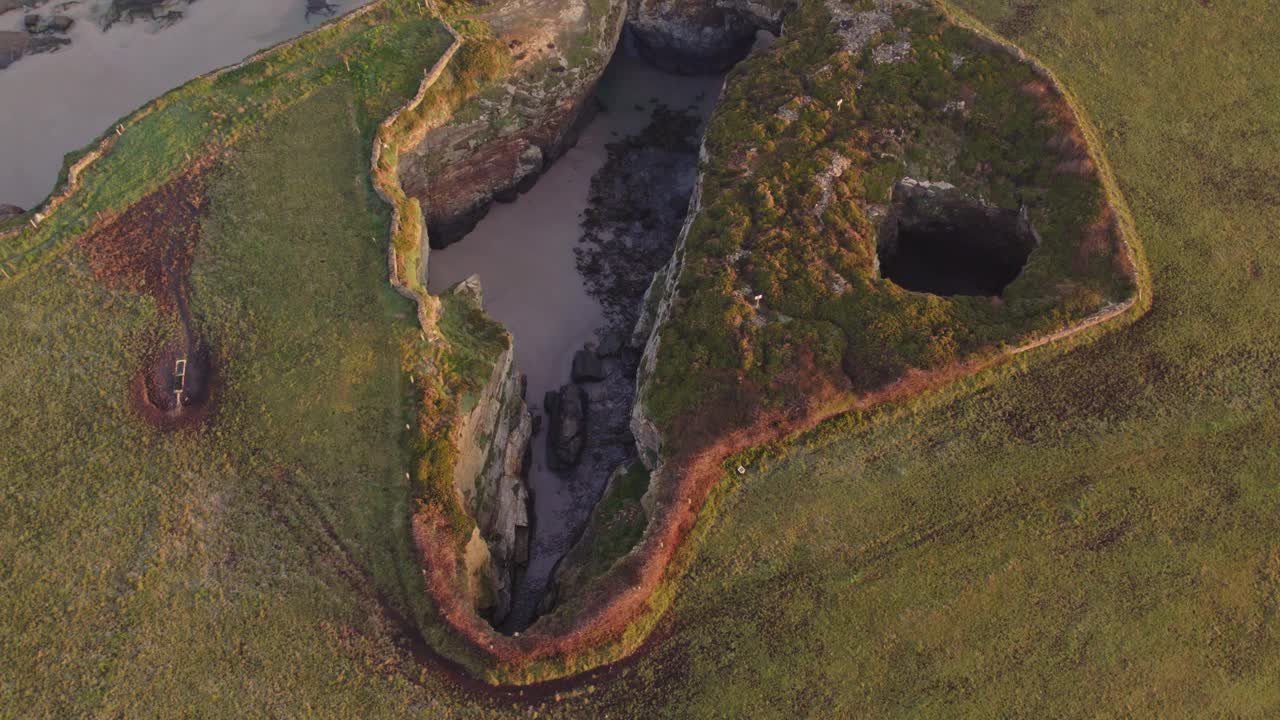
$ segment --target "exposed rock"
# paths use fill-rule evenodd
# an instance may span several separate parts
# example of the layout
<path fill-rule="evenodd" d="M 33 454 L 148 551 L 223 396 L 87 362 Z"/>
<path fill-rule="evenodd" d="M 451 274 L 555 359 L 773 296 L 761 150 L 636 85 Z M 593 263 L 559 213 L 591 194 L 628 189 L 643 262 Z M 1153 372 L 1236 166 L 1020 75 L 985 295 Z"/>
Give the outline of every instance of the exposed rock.
<path fill-rule="evenodd" d="M 611 357 L 618 354 L 622 349 L 626 341 L 626 337 L 622 333 L 615 331 L 610 331 L 604 335 L 596 350 L 597 355 L 601 357 Z"/>
<path fill-rule="evenodd" d="M 872 60 L 877 64 L 895 64 L 905 61 L 910 55 L 912 47 L 910 40 L 901 40 L 893 43 L 883 43 L 875 47 L 872 51 Z"/>
<path fill-rule="evenodd" d="M 179 8 L 188 4 L 193 0 L 112 0 L 112 4 L 103 19 L 104 25 L 108 27 L 115 22 L 123 19 L 131 21 L 138 19 L 146 21 L 155 21 L 163 25 L 170 24 L 179 20 L 185 15 Z"/>
<path fill-rule="evenodd" d="M 0 0 L 0 16 L 6 13 L 19 8 L 23 6 L 22 0 Z"/>
<path fill-rule="evenodd" d="M 873 0 L 871 10 L 858 10 L 843 0 L 826 0 L 825 4 L 830 12 L 838 34 L 843 41 L 846 51 L 852 53 L 861 52 L 874 37 L 894 26 L 893 11 L 899 8 L 913 8 L 919 5 L 918 0 Z"/>
<path fill-rule="evenodd" d="M 441 248 L 460 239 L 471 230 L 495 199 L 510 201 L 533 184 L 537 177 L 575 142 L 579 131 L 595 110 L 594 87 L 614 51 L 625 16 L 625 0 L 545 0 L 541 2 L 501 0 L 492 4 L 482 17 L 506 45 L 513 59 L 512 73 L 465 103 L 448 121 L 427 133 L 417 147 L 401 156 L 399 171 L 406 193 L 420 200 L 432 248 Z"/>
<path fill-rule="evenodd" d="M 637 373 L 636 386 L 636 401 L 632 408 L 630 426 L 641 461 L 649 471 L 657 472 L 662 460 L 662 435 L 656 424 L 649 416 L 645 402 L 647 383 L 651 380 L 660 344 L 660 330 L 670 317 L 676 297 L 679 279 L 684 267 L 684 257 L 688 234 L 701 208 L 703 177 L 699 173 L 691 196 L 686 216 L 671 257 L 667 264 L 655 274 L 641 304 L 642 312 L 635 326 L 632 342 L 644 348 Z M 708 158 L 705 141 L 699 151 L 699 161 L 705 163 Z"/>
<path fill-rule="evenodd" d="M 55 32 L 64 33 L 70 30 L 74 23 L 74 19 L 66 15 L 54 15 L 49 22 L 49 28 Z"/>
<path fill-rule="evenodd" d="M 547 440 L 547 454 L 548 466 L 555 471 L 569 471 L 579 462 L 586 439 L 588 416 L 588 403 L 587 394 L 582 386 L 574 384 L 563 385 L 558 391 L 548 391 L 544 399 L 544 405 L 549 421 Z"/>
<path fill-rule="evenodd" d="M 49 35 L 43 35 L 32 38 L 27 47 L 27 54 L 35 54 L 55 51 L 71 43 L 71 39 Z"/>
<path fill-rule="evenodd" d="M 311 15 L 315 14 L 327 16 L 333 16 L 337 10 L 337 6 L 324 0 L 307 0 L 305 15 L 309 19 Z"/>
<path fill-rule="evenodd" d="M 19 31 L 0 31 L 0 69 L 6 68 L 25 54 L 30 40 L 27 33 Z"/>
<path fill-rule="evenodd" d="M 25 211 L 21 208 L 17 206 L 5 204 L 0 204 L 0 221 L 6 220 L 14 217 L 21 216 Z"/>
<path fill-rule="evenodd" d="M 593 350 L 583 349 L 575 353 L 572 363 L 572 378 L 575 383 L 586 382 L 597 382 L 605 378 L 605 368 L 603 360 Z"/>
<path fill-rule="evenodd" d="M 26 31 L 33 34 L 44 31 L 45 26 L 39 14 L 32 13 L 26 15 L 23 20 L 23 24 Z"/>
<path fill-rule="evenodd" d="M 527 563 L 529 529 L 527 475 L 533 420 L 522 397 L 523 376 L 514 371 L 514 349 L 509 347 L 495 362 L 491 376 L 472 409 L 464 418 L 456 441 L 459 457 L 454 473 L 454 481 L 464 507 L 474 519 L 487 548 L 487 554 L 468 548 L 469 577 L 485 583 L 483 591 L 472 591 L 477 609 L 498 624 L 510 610 L 512 593 L 520 567 Z M 484 294 L 477 277 L 472 276 L 450 290 L 480 308 Z M 490 572 L 470 565 L 471 560 L 491 565 Z"/>
<path fill-rule="evenodd" d="M 652 63 L 670 72 L 685 74 L 715 73 L 724 71 L 743 58 L 752 49 L 757 31 L 763 29 L 778 35 L 785 12 L 794 4 L 788 0 L 633 0 L 629 16 L 629 26 L 641 54 Z"/>

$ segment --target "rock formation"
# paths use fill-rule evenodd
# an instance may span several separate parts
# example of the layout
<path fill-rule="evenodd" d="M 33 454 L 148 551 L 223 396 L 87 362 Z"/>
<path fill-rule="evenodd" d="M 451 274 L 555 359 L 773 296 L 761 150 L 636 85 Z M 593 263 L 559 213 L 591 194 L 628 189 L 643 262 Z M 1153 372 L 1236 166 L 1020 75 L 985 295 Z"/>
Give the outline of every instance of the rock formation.
<path fill-rule="evenodd" d="M 780 32 L 783 18 L 792 3 L 787 0 L 632 0 L 629 16 L 629 25 L 641 53 L 651 62 L 668 71 L 685 74 L 695 74 L 724 71 L 743 58 L 751 48 L 758 30 L 767 29 L 776 34 Z"/>
<path fill-rule="evenodd" d="M 625 0 L 608 0 L 602 3 L 585 0 L 550 0 L 536 3 L 500 1 L 482 15 L 511 53 L 511 74 L 466 103 L 448 122 L 428 133 L 416 149 L 402 157 L 399 174 L 406 192 L 420 201 L 433 247 L 444 247 L 468 233 L 494 199 L 509 200 L 528 187 L 544 169 L 574 143 L 579 126 L 594 108 L 593 89 L 614 51 L 625 15 Z"/>
<path fill-rule="evenodd" d="M 588 416 L 588 398 L 584 388 L 576 384 L 563 385 L 558 391 L 549 391 L 544 400 L 544 407 L 548 415 L 549 427 L 547 437 L 547 464 L 552 470 L 563 471 L 572 469 L 579 462 L 586 439 Z"/>
<path fill-rule="evenodd" d="M 454 472 L 454 481 L 463 505 L 477 525 L 466 551 L 466 564 L 477 609 L 497 624 L 509 611 L 516 574 L 528 561 L 529 528 L 527 476 L 529 443 L 532 435 L 532 418 L 522 395 L 523 380 L 515 370 L 513 348 L 509 345 L 494 364 L 490 378 L 470 412 L 464 418 L 457 441 L 459 459 Z M 482 306 L 482 292 L 478 277 L 472 276 L 450 290 L 476 307 Z"/>
<path fill-rule="evenodd" d="M 572 363 L 572 378 L 574 382 L 596 382 L 604 379 L 606 373 L 603 361 L 594 350 L 584 349 L 575 353 Z"/>

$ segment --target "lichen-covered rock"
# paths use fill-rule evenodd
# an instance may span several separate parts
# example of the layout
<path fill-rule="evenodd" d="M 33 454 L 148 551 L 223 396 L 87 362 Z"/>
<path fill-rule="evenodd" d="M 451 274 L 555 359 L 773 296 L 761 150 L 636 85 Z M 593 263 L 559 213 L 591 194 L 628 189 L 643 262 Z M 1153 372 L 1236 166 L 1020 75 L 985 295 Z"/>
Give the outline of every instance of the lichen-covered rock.
<path fill-rule="evenodd" d="M 402 156 L 399 171 L 404 190 L 421 203 L 432 246 L 439 248 L 456 241 L 472 229 L 494 199 L 509 200 L 529 186 L 546 167 L 572 145 L 581 126 L 594 109 L 593 89 L 614 51 L 625 15 L 625 0 L 547 0 L 543 2 L 501 0 L 481 14 L 509 52 L 512 66 L 509 74 L 465 103 L 447 122 L 429 132 L 414 150 Z"/>

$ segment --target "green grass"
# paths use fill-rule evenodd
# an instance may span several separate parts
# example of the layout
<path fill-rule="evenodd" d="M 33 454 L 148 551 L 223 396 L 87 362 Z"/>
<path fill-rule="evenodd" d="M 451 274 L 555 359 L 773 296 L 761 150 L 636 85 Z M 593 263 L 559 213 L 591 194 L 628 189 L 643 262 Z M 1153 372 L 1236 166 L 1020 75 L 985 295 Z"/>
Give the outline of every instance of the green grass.
<path fill-rule="evenodd" d="M 627 554 L 641 538 L 648 522 L 648 517 L 640 500 L 649 488 L 650 474 L 642 463 L 635 461 L 616 470 L 595 508 L 581 539 L 562 563 L 564 569 L 558 571 L 558 576 L 567 574 L 565 581 L 558 589 L 560 596 L 571 602 L 594 580 L 609 570 L 617 560 Z"/>
<path fill-rule="evenodd" d="M 667 437 L 670 451 L 697 449 L 768 411 L 802 407 L 816 397 L 849 396 L 881 389 L 912 370 L 934 371 L 1061 328 L 1133 295 L 1133 285 L 1114 261 L 1119 242 L 1104 229 L 1103 247 L 1079 260 L 1087 227 L 1103 218 L 1104 187 L 1097 177 L 1056 172 L 1060 156 L 1047 148 L 1051 139 L 1072 127 L 1024 87 L 1040 80 L 1032 68 L 950 24 L 935 10 L 900 11 L 882 41 L 910 38 L 911 54 L 906 62 L 878 65 L 870 58 L 874 40 L 857 56 L 844 56 L 825 4 L 809 0 L 787 17 L 788 30 L 769 53 L 750 57 L 734 72 L 705 138 L 711 159 L 704 168 L 703 209 L 688 234 L 685 267 L 671 319 L 664 327 L 653 381 L 645 387 L 646 408 Z M 889 187 L 903 176 L 951 182 L 967 194 L 1011 210 L 1025 203 L 1042 242 L 1018 279 L 1006 289 L 999 304 L 984 297 L 945 297 L 905 292 L 876 272 L 876 230 L 869 203 L 884 200 Z M 849 165 L 824 188 L 819 179 L 839 157 Z M 946 112 L 947 103 L 968 96 L 966 114 Z M 747 299 L 758 293 L 763 299 L 759 313 Z M 966 58 L 956 70 L 951 67 L 955 55 Z"/>
<path fill-rule="evenodd" d="M 366 133 L 387 116 L 408 87 L 410 97 L 421 78 L 422 66 L 405 58 L 438 56 L 450 42 L 442 26 L 420 0 L 381 0 L 372 11 L 328 25 L 241 67 L 196 79 L 170 92 L 119 121 L 123 131 L 107 153 L 82 174 L 82 189 L 38 226 L 0 238 L 0 262 L 8 275 L 16 275 L 52 258 L 65 247 L 65 241 L 153 191 L 195 159 L 229 146 L 256 126 L 309 96 L 312 92 L 336 82 L 348 83 L 354 90 L 355 111 Z M 115 125 L 102 136 L 107 139 L 115 134 Z M 77 159 L 90 148 L 67 157 Z"/>
<path fill-rule="evenodd" d="M 1270 70 L 1274 7 L 1264 0 L 1199 3 L 965 0 L 957 3 L 1037 54 L 1068 83 L 1096 124 L 1145 244 L 1156 305 L 1135 325 L 1070 353 L 1040 351 L 949 392 L 840 422 L 754 458 L 741 484 L 723 489 L 652 649 L 612 676 L 530 707 L 516 697 L 481 700 L 419 667 L 393 644 L 393 632 L 341 570 L 362 567 L 393 604 L 410 613 L 421 596 L 405 529 L 409 499 L 400 433 L 407 401 L 396 359 L 413 310 L 385 288 L 386 215 L 367 190 L 367 159 L 349 91 L 335 88 L 273 121 L 239 149 L 214 184 L 208 232 L 196 263 L 194 305 L 208 336 L 234 360 L 221 414 L 207 436 L 155 436 L 128 413 L 123 392 L 157 310 L 141 296 L 104 291 L 72 248 L 0 289 L 0 559 L 0 717 L 150 716 L 575 717 L 1274 717 L 1279 711 L 1280 514 L 1277 304 L 1280 142 L 1280 82 Z M 318 518 L 331 524 L 354 558 L 348 566 Z"/>
<path fill-rule="evenodd" d="M 5 511 L 0 540 L 6 567 L 2 578 L 0 715 L 58 717 L 168 714 L 164 707 L 195 716 L 291 714 L 309 706 L 344 715 L 382 714 L 403 705 L 396 695 L 418 676 L 391 644 L 375 596 L 382 595 L 410 618 L 424 611 L 407 525 L 410 499 L 403 442 L 407 397 L 399 362 L 400 347 L 416 326 L 412 309 L 385 281 L 387 213 L 368 186 L 368 148 L 355 91 L 341 84 L 314 95 L 260 127 L 231 151 L 210 182 L 207 216 L 191 283 L 195 318 L 221 366 L 225 385 L 217 418 L 205 433 L 158 434 L 143 425 L 127 407 L 126 388 L 145 351 L 141 341 L 159 315 L 150 298 L 101 288 L 75 249 L 0 289 L 4 452 L 0 456 Z"/>
<path fill-rule="evenodd" d="M 1021 5 L 1036 7 L 1032 29 L 1017 38 L 1065 79 L 1094 119 L 1146 245 L 1154 281 L 1155 309 L 1135 326 L 1069 354 L 1042 353 L 956 393 L 839 424 L 753 468 L 749 480 L 728 495 L 670 614 L 672 635 L 623 673 L 619 689 L 599 702 L 633 701 L 632 712 L 673 717 L 1271 717 L 1280 711 L 1278 584 L 1280 567 L 1276 357 L 1280 357 L 1274 301 L 1279 214 L 1265 182 L 1280 155 L 1275 136 L 1260 130 L 1280 120 L 1276 81 L 1250 82 L 1268 61 L 1266 25 L 1276 14 L 1263 2 L 1170 9 L 1152 0 L 1100 8 L 1090 2 L 1021 3 L 969 0 L 958 4 L 998 27 Z"/>

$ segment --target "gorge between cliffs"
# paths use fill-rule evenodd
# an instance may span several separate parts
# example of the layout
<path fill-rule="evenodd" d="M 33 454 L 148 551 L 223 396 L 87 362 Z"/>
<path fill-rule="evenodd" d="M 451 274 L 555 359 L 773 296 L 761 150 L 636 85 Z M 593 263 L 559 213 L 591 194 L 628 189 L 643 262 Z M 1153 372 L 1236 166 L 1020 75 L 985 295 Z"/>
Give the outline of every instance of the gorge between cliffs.
<path fill-rule="evenodd" d="M 630 422 L 636 395 L 636 374 L 645 337 L 634 333 L 653 274 L 668 262 L 687 212 L 696 177 L 701 134 L 723 84 L 723 71 L 679 76 L 652 65 L 639 54 L 628 33 L 580 112 L 574 144 L 521 193 L 502 195 L 470 232 L 431 253 L 427 269 L 432 294 L 479 290 L 484 310 L 511 332 L 519 388 L 531 414 L 531 436 L 522 462 L 528 489 L 527 538 L 511 570 L 510 602 L 496 605 L 489 618 L 501 631 L 518 633 L 556 604 L 560 563 L 581 536 L 611 477 L 639 464 Z"/>

